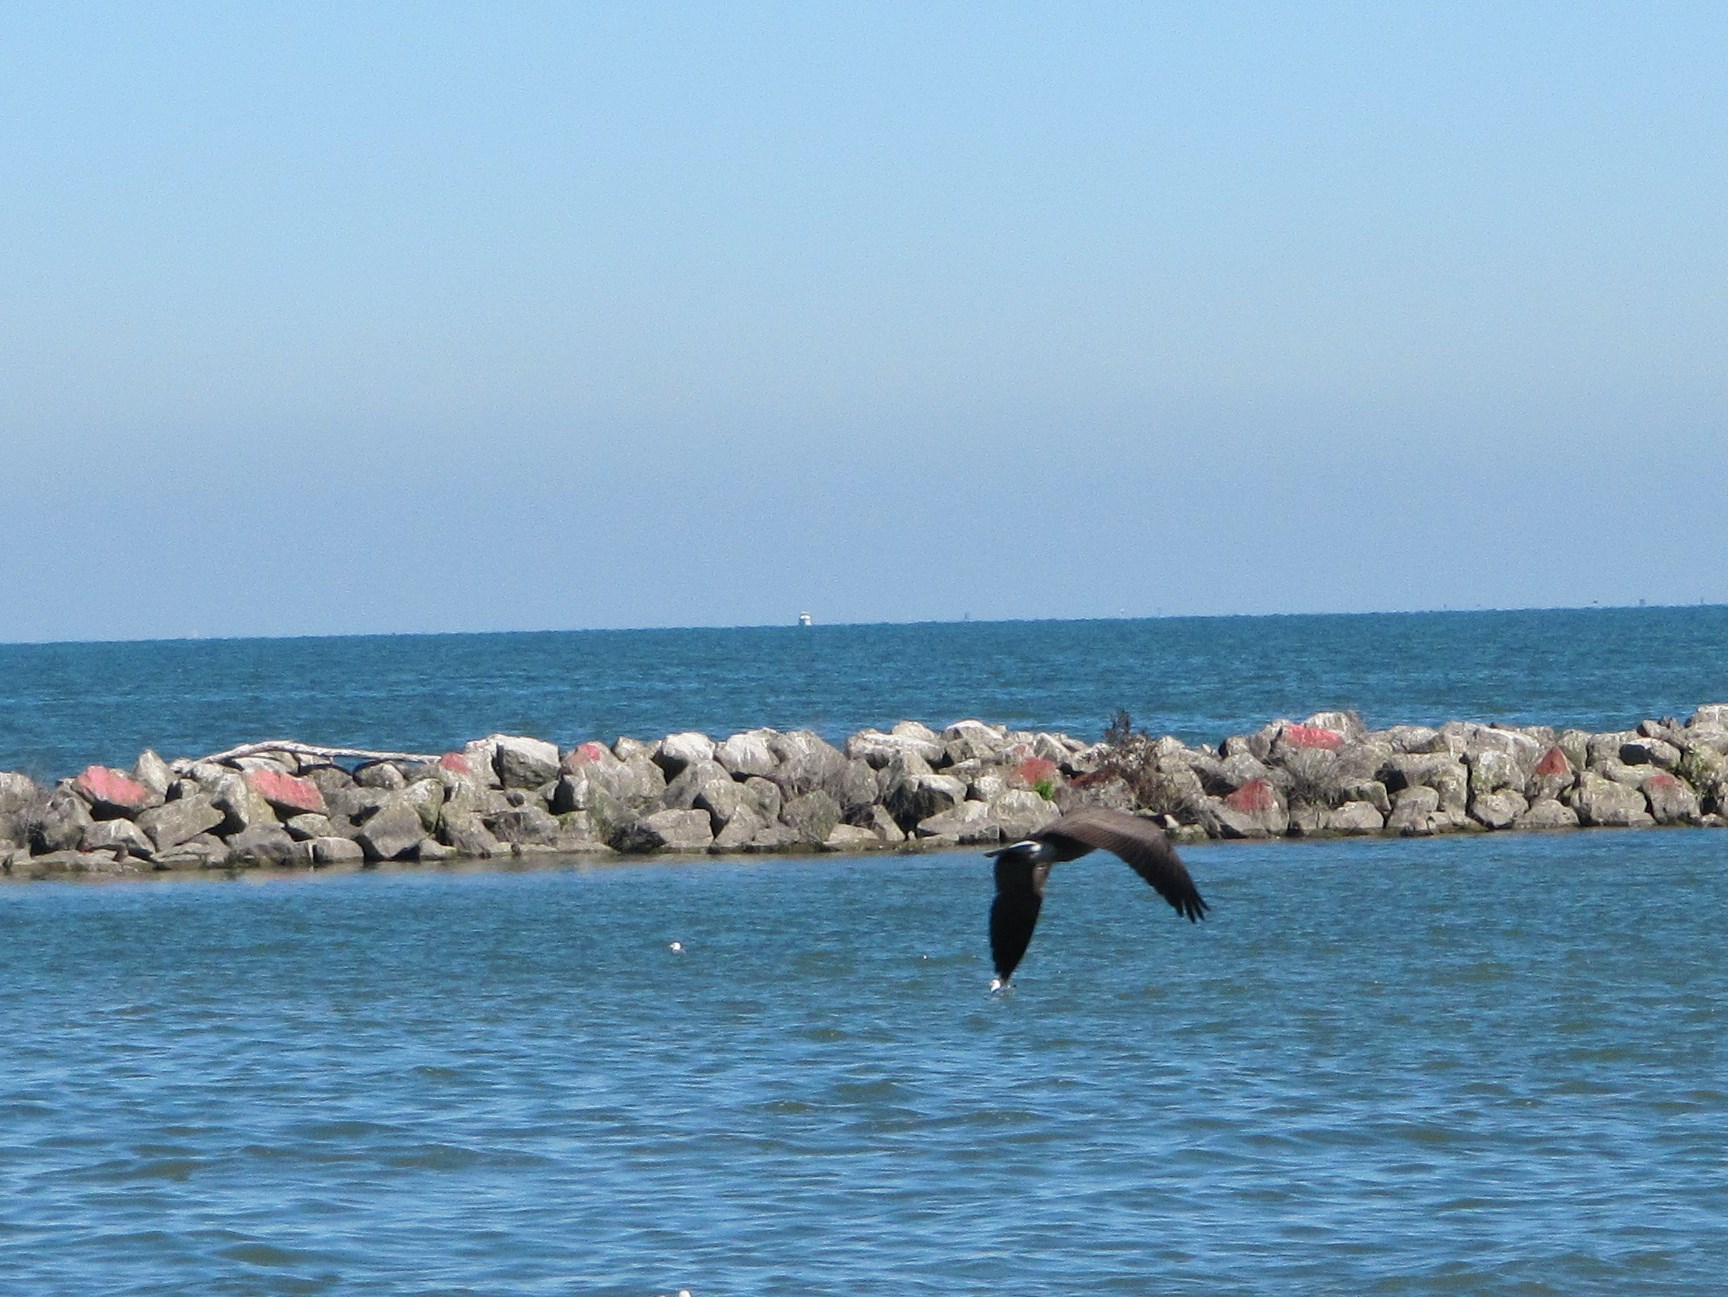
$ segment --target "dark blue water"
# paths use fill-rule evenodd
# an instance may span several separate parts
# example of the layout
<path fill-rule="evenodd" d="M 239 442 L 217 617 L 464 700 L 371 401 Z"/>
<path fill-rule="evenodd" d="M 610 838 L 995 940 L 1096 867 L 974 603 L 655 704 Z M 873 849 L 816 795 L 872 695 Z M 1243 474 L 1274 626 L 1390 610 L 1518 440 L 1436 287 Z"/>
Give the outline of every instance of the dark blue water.
<path fill-rule="evenodd" d="M 171 757 L 200 755 L 263 737 L 406 751 L 440 751 L 492 732 L 527 733 L 562 744 L 699 729 L 718 736 L 757 726 L 816 729 L 831 738 L 909 718 L 941 725 L 964 716 L 1097 738 L 1118 707 L 1155 732 L 1211 743 L 1279 716 L 1355 707 L 1372 726 L 1468 719 L 1616 728 L 1728 698 L 1728 607 L 1673 608 L 684 630 L 0 646 L 0 766 L 47 778 L 73 773 L 92 762 L 128 765 L 145 746 Z"/>
<path fill-rule="evenodd" d="M 0 1294 L 823 1294 L 1718 1294 L 1728 1267 L 1727 832 L 1654 830 L 1392 841 L 1199 845 L 1186 853 L 1214 914 L 1190 927 L 1108 858 L 1063 866 L 1013 994 L 987 997 L 985 861 L 975 855 L 590 864 L 523 872 L 401 872 L 108 885 L 0 884 Z M 1323 706 L 1355 706 L 1372 725 L 1466 717 L 1612 728 L 1728 698 L 1728 609 L 1557 612 L 0 647 L 0 766 L 56 775 L 152 747 L 180 756 L 265 736 L 432 751 L 498 729 L 557 738 L 812 725 L 836 737 L 864 725 L 968 715 L 1095 736 L 1118 706 L 1151 728 L 1206 740 Z"/>
<path fill-rule="evenodd" d="M 374 873 L 293 881 L 0 886 L 0 1290 L 25 1294 L 763 1294 L 1140 1293 L 1217 1294 L 1718 1294 L 1728 1269 L 1728 973 L 1719 932 L 1728 904 L 1728 833 L 1654 830 L 1431 840 L 1199 846 L 1188 853 L 1215 915 L 1190 928 L 1109 859 L 1064 866 L 1013 994 L 989 998 L 982 927 L 989 878 L 978 856 L 631 864 L 519 873 Z"/>

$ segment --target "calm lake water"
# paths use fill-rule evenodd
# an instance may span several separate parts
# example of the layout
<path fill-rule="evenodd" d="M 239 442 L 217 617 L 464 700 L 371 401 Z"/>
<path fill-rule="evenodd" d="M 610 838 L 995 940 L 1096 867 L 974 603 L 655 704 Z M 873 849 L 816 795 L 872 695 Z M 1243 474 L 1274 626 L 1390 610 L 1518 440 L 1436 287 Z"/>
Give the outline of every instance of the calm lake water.
<path fill-rule="evenodd" d="M 1118 862 L 1097 856 L 1062 867 L 1012 994 L 987 995 L 988 865 L 980 855 L 585 863 L 543 868 L 0 886 L 0 1293 L 29 1294 L 952 1294 L 1720 1294 L 1728 1267 L 1727 831 L 1601 831 L 1556 835 L 1193 846 L 1185 854 L 1214 912 L 1204 925 L 1183 924 Z M 1728 615 L 1690 609 L 1413 616 L 0 648 L 0 767 L 67 773 L 89 760 L 127 762 L 147 743 L 175 756 L 264 736 L 433 750 L 494 729 L 582 737 L 811 724 L 833 735 L 914 715 L 939 723 L 966 715 L 1096 734 L 1117 705 L 1154 728 L 1206 739 L 1326 705 L 1358 706 L 1372 725 L 1468 716 L 1610 726 L 1728 699 Z"/>
<path fill-rule="evenodd" d="M 1680 830 L 1438 840 L 1201 846 L 1187 853 L 1215 914 L 1190 927 L 1108 857 L 1064 866 L 1014 992 L 992 999 L 983 933 L 989 874 L 981 856 L 616 864 L 518 873 L 378 873 L 290 880 L 0 887 L 0 1273 L 13 1293 L 738 1294 L 893 1293 L 1462 1294 L 1719 1293 L 1728 1267 L 1728 975 L 1720 935 L 1728 900 L 1728 833 Z"/>

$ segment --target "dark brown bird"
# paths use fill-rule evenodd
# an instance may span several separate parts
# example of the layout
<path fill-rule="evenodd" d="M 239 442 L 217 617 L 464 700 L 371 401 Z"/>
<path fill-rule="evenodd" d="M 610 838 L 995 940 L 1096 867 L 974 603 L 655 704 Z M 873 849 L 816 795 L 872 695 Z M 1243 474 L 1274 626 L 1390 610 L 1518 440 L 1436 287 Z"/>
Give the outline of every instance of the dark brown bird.
<path fill-rule="evenodd" d="M 1027 948 L 1041 908 L 1044 886 L 1052 864 L 1075 859 L 1102 848 L 1119 856 L 1191 923 L 1203 917 L 1208 907 L 1162 829 L 1150 821 L 1125 812 L 1090 806 L 1066 814 L 1019 842 L 993 852 L 996 893 L 990 912 L 990 940 L 996 975 L 992 990 L 1005 988 Z"/>

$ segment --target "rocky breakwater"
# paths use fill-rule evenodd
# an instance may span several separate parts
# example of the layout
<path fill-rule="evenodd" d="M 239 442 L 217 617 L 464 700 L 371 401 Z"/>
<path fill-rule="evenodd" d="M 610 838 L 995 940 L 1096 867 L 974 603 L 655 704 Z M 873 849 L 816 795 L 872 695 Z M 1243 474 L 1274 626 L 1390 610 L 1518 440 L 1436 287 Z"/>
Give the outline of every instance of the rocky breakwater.
<path fill-rule="evenodd" d="M 1646 720 L 1633 730 L 1605 733 L 1468 723 L 1369 730 L 1350 712 L 1324 712 L 1204 746 L 1146 734 L 1120 714 L 1101 744 L 965 720 L 938 731 L 916 722 L 860 731 L 838 748 L 810 731 L 751 730 L 718 741 L 698 732 L 560 748 L 532 737 L 494 735 L 440 755 L 376 754 L 272 740 L 200 759 L 169 762 L 148 751 L 128 770 L 94 766 L 49 788 L 18 774 L 0 773 L 0 869 L 14 876 L 468 860 L 541 854 L 716 853 L 946 848 L 1010 842 L 1078 804 L 1109 804 L 1159 817 L 1179 839 L 1450 832 L 1667 824 L 1722 825 L 1728 812 L 1728 704 L 1702 707 L 1689 720 Z"/>

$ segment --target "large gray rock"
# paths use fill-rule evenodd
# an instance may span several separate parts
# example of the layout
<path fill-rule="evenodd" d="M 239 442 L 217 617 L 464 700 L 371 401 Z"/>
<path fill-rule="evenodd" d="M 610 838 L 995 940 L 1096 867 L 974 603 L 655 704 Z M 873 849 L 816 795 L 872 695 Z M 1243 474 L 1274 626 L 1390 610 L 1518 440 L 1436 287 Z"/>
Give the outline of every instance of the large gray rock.
<path fill-rule="evenodd" d="M 800 730 L 774 735 L 770 740 L 770 747 L 777 759 L 777 766 L 766 776 L 779 786 L 789 800 L 818 789 L 829 789 L 846 771 L 847 757 L 812 731 Z"/>
<path fill-rule="evenodd" d="M 1436 832 L 1435 814 L 1440 808 L 1440 793 L 1427 784 L 1408 784 L 1393 795 L 1393 808 L 1386 824 L 1387 830 L 1406 836 L 1425 836 Z"/>
<path fill-rule="evenodd" d="M 757 729 L 732 735 L 715 747 L 713 758 L 735 778 L 741 780 L 754 776 L 767 776 L 778 762 L 768 742 L 776 731 Z"/>
<path fill-rule="evenodd" d="M 461 857 L 471 859 L 486 859 L 510 853 L 508 847 L 499 841 L 487 826 L 479 813 L 466 810 L 454 810 L 447 807 L 441 819 L 438 831 L 439 838 Z"/>
<path fill-rule="evenodd" d="M 822 850 L 834 852 L 850 852 L 866 850 L 879 850 L 883 845 L 879 837 L 869 829 L 843 823 L 835 826 L 827 840 L 822 845 Z"/>
<path fill-rule="evenodd" d="M 354 838 L 369 860 L 384 861 L 408 857 L 426 835 L 417 807 L 407 799 L 397 796 L 381 806 L 360 825 Z"/>
<path fill-rule="evenodd" d="M 715 761 L 715 744 L 709 737 L 699 732 L 688 731 L 668 735 L 657 744 L 652 757 L 662 769 L 669 782 L 675 780 L 691 763 Z"/>
<path fill-rule="evenodd" d="M 861 823 L 879 799 L 881 791 L 877 773 L 866 760 L 850 759 L 833 789 L 833 794 L 840 806 L 843 820 L 854 825 Z"/>
<path fill-rule="evenodd" d="M 683 810 L 666 809 L 632 820 L 614 834 L 610 844 L 619 851 L 629 853 L 644 853 L 661 851 L 680 852 L 707 852 L 714 840 L 708 813 L 695 809 Z"/>
<path fill-rule="evenodd" d="M 903 829 L 909 832 L 923 821 L 954 808 L 965 800 L 966 786 L 960 779 L 940 774 L 908 774 L 896 778 L 884 792 L 882 803 Z"/>
<path fill-rule="evenodd" d="M 309 843 L 314 864 L 321 866 L 357 865 L 364 861 L 364 852 L 359 844 L 350 839 L 332 836 L 312 839 Z"/>
<path fill-rule="evenodd" d="M 1640 736 L 1621 745 L 1618 754 L 1620 760 L 1628 765 L 1654 765 L 1664 770 L 1673 770 L 1680 762 L 1681 748 L 1660 738 Z"/>
<path fill-rule="evenodd" d="M 864 729 L 849 737 L 845 746 L 845 755 L 850 759 L 863 759 L 876 769 L 884 769 L 898 756 L 909 753 L 932 765 L 943 760 L 945 756 L 944 746 L 935 735 L 920 725 L 918 729 L 886 734 L 873 728 Z"/>
<path fill-rule="evenodd" d="M 1713 727 L 1728 730 L 1728 703 L 1716 703 L 1699 706 L 1687 722 L 1687 728 Z"/>
<path fill-rule="evenodd" d="M 540 806 L 530 804 L 494 813 L 484 818 L 485 825 L 499 841 L 516 846 L 549 846 L 555 843 L 561 835 L 562 827 L 558 819 Z"/>
<path fill-rule="evenodd" d="M 223 823 L 225 816 L 206 794 L 200 792 L 187 795 L 141 813 L 137 823 L 150 838 L 157 852 L 166 852 L 204 833 L 215 829 Z"/>
<path fill-rule="evenodd" d="M 287 868 L 313 864 L 313 851 L 308 843 L 297 842 L 280 824 L 258 824 L 233 835 L 227 839 L 228 850 L 225 862 L 229 867 L 258 868 Z"/>
<path fill-rule="evenodd" d="M 1527 811 L 1517 817 L 1514 827 L 1521 830 L 1536 830 L 1567 829 L 1579 827 L 1579 816 L 1571 807 L 1562 803 L 1552 796 L 1543 796 L 1532 800 Z"/>
<path fill-rule="evenodd" d="M 1528 770 L 1535 765 L 1534 759 L 1526 767 L 1509 751 L 1489 748 L 1465 752 L 1468 790 L 1477 798 L 1503 789 L 1522 794 L 1526 784 Z"/>
<path fill-rule="evenodd" d="M 1033 791 L 1025 789 L 1010 789 L 988 803 L 990 816 L 999 827 L 1002 841 L 1017 841 L 1048 824 L 1061 814 L 1055 804 Z"/>
<path fill-rule="evenodd" d="M 943 731 L 941 737 L 947 764 L 956 764 L 970 760 L 980 760 L 996 764 L 1003 764 L 1003 754 L 1008 745 L 1006 729 L 973 719 L 955 722 Z"/>
<path fill-rule="evenodd" d="M 176 777 L 168 763 L 152 750 L 146 750 L 138 757 L 132 772 L 132 778 L 157 794 L 159 804 L 175 781 Z"/>
<path fill-rule="evenodd" d="M 781 822 L 796 832 L 799 842 L 810 846 L 819 847 L 827 841 L 834 829 L 841 821 L 841 808 L 834 798 L 821 788 L 789 800 L 781 810 Z"/>
<path fill-rule="evenodd" d="M 1622 827 L 1649 825 L 1655 823 L 1642 792 L 1607 778 L 1591 770 L 1585 770 L 1571 794 L 1571 805 L 1583 825 Z"/>
<path fill-rule="evenodd" d="M 750 802 L 744 800 L 718 828 L 709 849 L 716 853 L 731 853 L 745 851 L 759 834 L 770 824 Z"/>
<path fill-rule="evenodd" d="M 1325 822 L 1325 831 L 1342 835 L 1355 835 L 1378 834 L 1385 829 L 1385 813 L 1375 804 L 1368 801 L 1356 800 L 1346 802 L 1330 811 Z"/>
<path fill-rule="evenodd" d="M 1394 797 L 1401 791 L 1418 786 L 1431 788 L 1438 794 L 1438 810 L 1455 812 L 1462 818 L 1468 803 L 1468 774 L 1462 762 L 1446 753 L 1395 755 L 1382 764 L 1378 773 L 1380 780 Z"/>
<path fill-rule="evenodd" d="M 1473 820 L 1489 829 L 1500 830 L 1512 827 L 1528 809 L 1528 803 L 1522 794 L 1510 788 L 1503 787 L 1476 795 L 1470 803 L 1469 814 Z"/>
<path fill-rule="evenodd" d="M 403 769 L 392 761 L 373 761 L 360 766 L 354 771 L 354 782 L 361 787 L 382 791 L 393 791 L 403 789 L 409 781 Z"/>
<path fill-rule="evenodd" d="M 716 836 L 740 814 L 746 810 L 758 829 L 766 822 L 756 798 L 743 785 L 729 778 L 723 782 L 715 781 L 703 785 L 693 800 L 692 807 L 708 812 Z M 749 840 L 747 834 L 740 844 Z"/>
<path fill-rule="evenodd" d="M 1703 812 L 1698 795 L 1692 788 L 1673 774 L 1666 771 L 1659 771 L 1647 777 L 1642 786 L 1652 817 L 1659 824 L 1699 824 L 1703 822 Z"/>
<path fill-rule="evenodd" d="M 86 833 L 95 822 L 88 803 L 66 784 L 53 791 L 34 818 L 31 828 L 31 846 L 37 854 L 77 850 Z"/>
<path fill-rule="evenodd" d="M 226 839 L 252 828 L 279 825 L 279 820 L 275 811 L 268 802 L 240 772 L 232 772 L 216 781 L 211 794 L 211 801 L 225 816 L 217 831 Z"/>
<path fill-rule="evenodd" d="M 36 783 L 25 775 L 11 772 L 0 772 L 0 814 L 8 814 L 35 807 L 46 798 L 46 793 Z"/>
<path fill-rule="evenodd" d="M 489 735 L 495 747 L 494 764 L 500 784 L 505 788 L 536 789 L 550 783 L 558 777 L 560 766 L 560 754 L 555 744 L 535 738 L 520 736 Z"/>
<path fill-rule="evenodd" d="M 716 785 L 734 785 L 733 777 L 722 765 L 712 759 L 703 758 L 690 761 L 667 786 L 661 799 L 667 808 L 683 810 L 691 809 L 707 788 Z"/>
<path fill-rule="evenodd" d="M 918 822 L 915 829 L 916 836 L 931 845 L 982 845 L 998 843 L 1002 840 L 1001 827 L 990 814 L 989 806 L 979 802 L 965 801 Z"/>
<path fill-rule="evenodd" d="M 85 831 L 81 846 L 83 851 L 98 851 L 121 852 L 142 858 L 154 855 L 154 845 L 143 830 L 133 821 L 125 819 L 98 820 Z"/>

